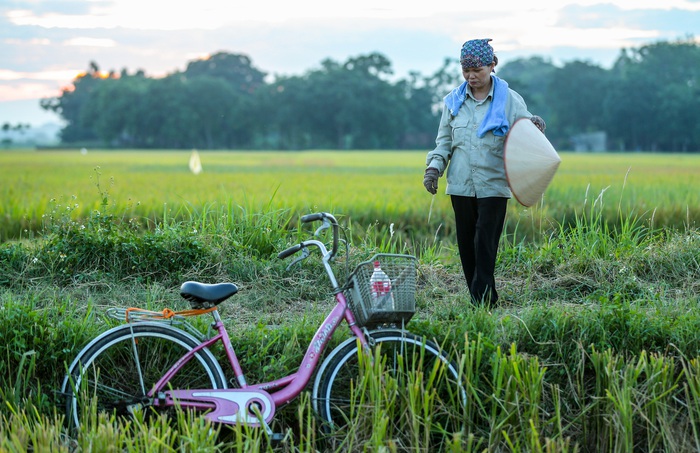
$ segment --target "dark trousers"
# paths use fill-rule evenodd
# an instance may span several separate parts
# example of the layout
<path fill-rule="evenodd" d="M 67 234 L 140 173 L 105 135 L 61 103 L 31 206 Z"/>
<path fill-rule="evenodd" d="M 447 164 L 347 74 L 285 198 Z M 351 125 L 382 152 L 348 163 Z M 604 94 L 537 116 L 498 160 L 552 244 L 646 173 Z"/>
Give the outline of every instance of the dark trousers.
<path fill-rule="evenodd" d="M 496 290 L 494 273 L 498 246 L 504 223 L 508 199 L 499 197 L 478 198 L 451 195 L 451 200 L 455 217 L 458 248 L 465 278 L 472 297 L 475 303 L 493 305 L 498 302 L 498 295 Z"/>

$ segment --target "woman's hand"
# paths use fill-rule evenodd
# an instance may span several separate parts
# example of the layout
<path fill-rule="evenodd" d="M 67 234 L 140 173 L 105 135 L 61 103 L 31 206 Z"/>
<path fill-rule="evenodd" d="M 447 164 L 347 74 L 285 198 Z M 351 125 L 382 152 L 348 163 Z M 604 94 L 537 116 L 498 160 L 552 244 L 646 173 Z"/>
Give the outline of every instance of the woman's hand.
<path fill-rule="evenodd" d="M 546 128 L 546 124 L 544 120 L 540 117 L 536 115 L 533 115 L 530 119 L 541 132 L 544 133 Z"/>
<path fill-rule="evenodd" d="M 438 187 L 438 183 L 439 173 L 437 169 L 432 167 L 428 167 L 425 171 L 424 177 L 423 184 L 427 191 L 434 195 L 437 191 Z"/>

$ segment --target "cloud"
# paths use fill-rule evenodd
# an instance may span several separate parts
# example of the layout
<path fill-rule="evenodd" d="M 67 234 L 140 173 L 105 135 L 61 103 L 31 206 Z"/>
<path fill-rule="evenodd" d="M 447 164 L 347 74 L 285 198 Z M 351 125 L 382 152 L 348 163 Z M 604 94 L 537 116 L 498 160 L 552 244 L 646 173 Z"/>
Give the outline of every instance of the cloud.
<path fill-rule="evenodd" d="M 678 9 L 658 11 L 654 14 L 644 15 L 637 14 L 632 18 L 637 26 L 644 28 L 655 28 L 664 32 L 682 35 L 693 34 L 700 35 L 700 0 L 698 4 L 699 9 L 694 11 L 682 10 L 676 10 Z"/>
<path fill-rule="evenodd" d="M 0 100 L 5 101 L 9 101 L 38 99 L 55 96 L 57 94 L 55 90 L 52 89 L 50 84 L 37 82 L 19 81 L 11 81 L 9 82 L 0 84 Z"/>
<path fill-rule="evenodd" d="M 689 8 L 685 9 L 669 8 L 667 4 L 658 1 L 656 8 L 642 9 L 625 9 L 612 4 L 600 4 L 589 6 L 572 5 L 562 8 L 558 22 L 558 26 L 588 29 L 593 28 L 625 28 L 645 30 L 656 30 L 660 32 L 668 32 L 682 34 L 686 34 L 691 31 L 699 31 L 700 17 L 700 0 L 694 9 Z"/>
<path fill-rule="evenodd" d="M 55 81 L 65 80 L 68 77 L 75 77 L 76 72 L 69 70 L 61 70 L 34 72 L 26 73 L 3 69 L 0 69 L 0 80 L 6 80 L 4 81 L 28 79 L 32 80 Z"/>
<path fill-rule="evenodd" d="M 118 44 L 115 40 L 107 38 L 75 37 L 77 38 L 70 38 L 62 43 L 67 46 L 92 47 L 114 47 Z"/>
<path fill-rule="evenodd" d="M 556 0 L 549 0 L 549 3 L 553 4 L 555 3 L 562 7 L 570 5 L 586 6 L 609 5 L 624 11 L 639 10 L 641 11 L 646 10 L 665 10 L 676 9 L 690 11 L 700 11 L 700 1 L 696 0 L 666 0 L 662 1 L 656 0 L 572 0 L 563 2 Z"/>
<path fill-rule="evenodd" d="M 3 43 L 9 45 L 21 45 L 26 44 L 32 46 L 37 46 L 50 45 L 51 41 L 46 38 L 33 38 L 25 40 L 9 38 L 4 40 Z"/>
<path fill-rule="evenodd" d="M 27 10 L 39 15 L 60 14 L 76 15 L 87 14 L 93 9 L 95 5 L 100 3 L 105 5 L 114 3 L 113 1 L 95 0 L 34 0 L 30 1 L 24 0 L 3 0 L 2 9 L 8 11 L 23 10 Z"/>
<path fill-rule="evenodd" d="M 0 76 L 0 97 L 50 93 L 54 96 L 91 62 L 96 62 L 103 71 L 142 70 L 149 76 L 160 76 L 184 69 L 189 61 L 219 51 L 246 54 L 256 68 L 274 75 L 296 75 L 318 67 L 326 57 L 341 62 L 352 56 L 380 52 L 390 60 L 398 77 L 405 77 L 411 70 L 428 76 L 440 68 L 445 58 L 456 58 L 461 44 L 472 37 L 491 37 L 502 64 L 516 58 L 539 55 L 558 63 L 581 58 L 605 66 L 612 64 L 622 48 L 643 45 L 651 41 L 676 39 L 693 33 L 700 34 L 700 1 L 680 0 L 572 0 L 542 0 L 538 2 L 490 2 L 466 3 L 462 0 L 443 0 L 439 2 L 407 2 L 403 0 L 358 0 L 342 3 L 325 0 L 246 2 L 244 9 L 238 0 L 198 0 L 194 5 L 162 0 L 2 0 L 0 7 L 0 53 L 4 57 Z"/>

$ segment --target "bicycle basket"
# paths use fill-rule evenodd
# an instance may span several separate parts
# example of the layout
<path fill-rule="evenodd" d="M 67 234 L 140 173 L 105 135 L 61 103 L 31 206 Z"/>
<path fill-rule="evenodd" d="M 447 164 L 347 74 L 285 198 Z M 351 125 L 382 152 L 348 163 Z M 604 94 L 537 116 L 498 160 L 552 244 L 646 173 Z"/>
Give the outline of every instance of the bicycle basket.
<path fill-rule="evenodd" d="M 408 255 L 386 254 L 377 254 L 370 260 L 359 264 L 348 278 L 347 288 L 344 293 L 358 325 L 362 327 L 370 327 L 382 324 L 405 324 L 411 319 L 415 312 L 416 270 L 416 257 Z M 389 277 L 391 281 L 391 295 L 393 303 L 380 306 L 372 295 L 370 281 L 374 268 L 374 261 L 379 261 L 381 268 Z"/>

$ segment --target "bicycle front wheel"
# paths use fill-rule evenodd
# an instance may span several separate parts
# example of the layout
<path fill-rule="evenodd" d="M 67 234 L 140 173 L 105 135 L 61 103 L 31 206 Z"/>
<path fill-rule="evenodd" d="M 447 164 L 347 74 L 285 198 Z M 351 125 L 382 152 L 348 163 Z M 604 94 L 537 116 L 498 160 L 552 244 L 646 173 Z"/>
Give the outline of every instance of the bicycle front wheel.
<path fill-rule="evenodd" d="M 165 324 L 153 322 L 143 322 L 119 326 L 99 336 L 82 350 L 72 364 L 64 381 L 62 391 L 67 396 L 66 419 L 71 427 L 77 428 L 84 417 L 91 413 L 91 404 L 95 404 L 97 412 L 104 412 L 121 417 L 128 417 L 136 410 L 151 406 L 147 394 L 168 369 L 189 351 L 196 347 L 199 343 L 192 335 Z M 166 388 L 183 389 L 195 388 L 210 389 L 225 388 L 225 378 L 218 362 L 208 349 L 202 349 L 178 371 L 168 383 Z"/>
<path fill-rule="evenodd" d="M 369 340 L 375 344 L 372 354 L 362 354 L 355 339 L 350 339 L 331 352 L 317 374 L 312 397 L 314 407 L 331 431 L 341 434 L 339 438 L 352 429 L 353 433 L 371 432 L 382 428 L 385 438 L 400 440 L 401 444 L 419 448 L 438 446 L 462 429 L 463 409 L 466 404 L 466 394 L 458 368 L 438 345 L 431 341 L 402 330 L 372 331 Z"/>

